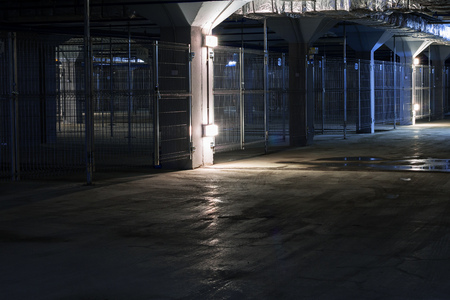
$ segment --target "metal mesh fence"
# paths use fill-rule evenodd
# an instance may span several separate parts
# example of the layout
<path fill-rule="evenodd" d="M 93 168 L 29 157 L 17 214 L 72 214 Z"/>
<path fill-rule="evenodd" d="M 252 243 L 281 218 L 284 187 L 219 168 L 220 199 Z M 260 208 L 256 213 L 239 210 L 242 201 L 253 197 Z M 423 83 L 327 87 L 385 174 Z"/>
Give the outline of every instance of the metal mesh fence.
<path fill-rule="evenodd" d="M 286 141 L 289 134 L 288 109 L 288 78 L 289 78 L 288 74 L 289 70 L 286 61 L 286 57 L 284 53 L 269 53 L 268 72 L 268 126 L 269 138 L 270 140 L 278 143 Z"/>
<path fill-rule="evenodd" d="M 390 62 L 377 62 L 374 64 L 375 76 L 375 126 L 384 125 L 393 125 L 395 120 L 395 115 L 396 103 L 394 97 L 396 94 L 396 86 L 394 76 L 394 64 Z"/>
<path fill-rule="evenodd" d="M 449 67 L 445 67 L 443 71 L 442 77 L 443 91 L 443 111 L 444 115 L 448 115 L 450 112 L 450 84 Z"/>
<path fill-rule="evenodd" d="M 12 126 L 11 125 L 12 120 L 11 115 L 11 105 L 12 101 L 11 86 L 11 75 L 9 69 L 9 63 L 13 61 L 9 56 L 10 43 L 7 34 L 0 32 L 0 76 L 2 79 L 0 83 L 0 179 L 9 178 L 12 176 L 12 164 L 13 160 L 11 156 L 13 155 L 11 137 Z"/>
<path fill-rule="evenodd" d="M 184 45 L 166 44 L 159 44 L 159 58 L 158 75 L 160 96 L 159 103 L 159 112 L 160 124 L 159 129 L 161 142 L 160 145 L 161 161 L 167 161 L 183 159 L 188 159 L 190 155 L 190 109 L 191 105 L 190 82 L 190 68 L 189 55 L 190 51 L 189 46 Z"/>
<path fill-rule="evenodd" d="M 93 111 L 93 125 L 86 126 L 85 60 L 84 41 L 82 37 L 59 35 L 29 35 L 22 33 L 17 34 L 0 32 L 0 71 L 3 79 L 0 92 L 0 177 L 5 179 L 27 178 L 44 175 L 54 175 L 72 171 L 81 172 L 86 169 L 86 132 L 92 132 L 94 143 L 94 161 L 96 170 L 129 167 L 149 167 L 154 165 L 155 151 L 162 162 L 183 158 L 190 158 L 190 80 L 189 45 L 161 44 L 129 38 L 92 37 L 91 42 L 92 55 L 91 96 Z M 158 133 L 155 127 L 155 106 L 159 111 Z"/>
<path fill-rule="evenodd" d="M 257 142 L 263 142 L 265 138 L 264 115 L 264 53 L 257 51 L 246 50 L 243 55 L 243 73 L 244 95 L 243 101 L 244 103 L 244 142 L 245 144 Z"/>
<path fill-rule="evenodd" d="M 57 174 L 71 170 L 83 170 L 84 164 L 84 136 L 82 123 L 65 127 L 59 114 L 60 102 L 59 78 L 60 72 L 55 49 L 57 45 L 66 41 L 64 36 L 43 36 L 18 33 L 15 38 L 8 41 L 8 66 L 1 66 L 9 70 L 9 76 L 16 72 L 10 70 L 17 70 L 17 80 L 12 78 L 12 83 L 16 83 L 15 92 L 10 86 L 9 93 L 15 95 L 17 106 L 9 106 L 10 110 L 7 117 L 10 121 L 16 118 L 15 123 L 16 131 L 13 127 L 9 127 L 9 141 L 11 154 L 7 164 L 15 164 L 16 169 L 10 171 L 23 178 L 39 176 L 43 174 Z M 76 95 L 72 94 L 68 97 L 76 99 Z M 11 147 L 16 139 L 16 147 Z M 11 138 L 11 134 L 16 136 Z"/>
<path fill-rule="evenodd" d="M 217 151 L 222 151 L 228 149 L 237 149 L 241 147 L 241 127 L 242 129 L 241 104 L 242 92 L 241 88 L 242 76 L 242 65 L 241 61 L 242 53 L 241 49 L 237 48 L 231 48 L 221 47 L 215 49 L 214 70 L 214 119 L 219 129 L 219 133 L 216 137 L 216 147 Z"/>
<path fill-rule="evenodd" d="M 415 74 L 414 87 L 414 94 L 413 103 L 417 105 L 417 109 L 415 109 L 416 117 L 417 119 L 426 118 L 431 118 L 432 104 L 431 100 L 432 100 L 433 89 L 434 81 L 433 83 L 434 73 L 433 68 L 428 66 L 415 66 L 413 72 Z"/>
<path fill-rule="evenodd" d="M 285 55 L 281 53 L 269 53 L 268 58 L 267 89 L 264 86 L 264 51 L 244 50 L 238 48 L 220 47 L 215 49 L 214 70 L 214 98 L 215 122 L 219 128 L 219 133 L 216 137 L 216 151 L 222 151 L 242 148 L 246 145 L 254 143 L 260 143 L 265 141 L 265 119 L 267 119 L 268 138 L 272 144 L 279 144 L 286 140 L 288 133 L 288 99 L 287 95 L 288 85 L 288 70 Z M 267 96 L 267 103 L 264 103 L 264 92 Z"/>
<path fill-rule="evenodd" d="M 115 38 L 92 38 L 92 45 L 93 56 L 92 63 L 92 79 L 93 123 L 95 164 L 97 170 L 108 169 L 127 166 L 152 166 L 153 137 L 153 121 L 152 100 L 153 87 L 152 69 L 153 59 L 151 55 L 152 44 L 147 44 Z M 58 101 L 57 107 L 60 117 L 58 123 L 58 131 L 60 135 L 73 140 L 76 135 L 80 146 L 84 144 L 83 138 L 86 130 L 85 126 L 84 65 L 83 38 L 72 38 L 56 48 L 59 75 L 57 83 Z"/>
<path fill-rule="evenodd" d="M 191 137 L 190 133 L 191 115 L 190 48 L 186 45 L 159 43 L 130 38 L 92 37 L 92 91 L 93 125 L 86 127 L 85 59 L 83 38 L 63 35 L 44 35 L 0 32 L 0 74 L 3 80 L 0 85 L 0 179 L 11 179 L 86 170 L 87 135 L 92 133 L 94 142 L 95 166 L 97 170 L 125 167 L 149 167 L 163 162 L 190 158 Z M 416 118 L 427 118 L 436 110 L 435 69 L 427 66 L 412 66 L 376 61 L 372 67 L 369 61 L 348 61 L 320 58 L 307 68 L 314 80 L 308 87 L 308 97 L 314 97 L 314 125 L 316 133 L 363 132 L 370 130 L 374 113 L 374 123 L 377 128 L 412 122 L 412 104 L 418 104 Z M 270 141 L 285 140 L 288 136 L 288 80 L 289 72 L 285 55 L 281 53 L 269 53 L 266 69 L 264 51 L 220 47 L 215 49 L 214 74 L 214 116 L 220 131 L 216 139 L 216 149 L 220 151 L 232 148 L 241 148 L 248 144 L 265 142 L 268 134 Z M 445 68 L 442 87 L 443 98 L 442 107 L 445 114 L 449 112 L 449 71 Z M 374 96 L 375 111 L 371 111 L 372 92 Z"/>
<path fill-rule="evenodd" d="M 315 93 L 314 97 L 315 101 L 315 124 L 314 126 L 317 131 L 324 133 L 328 132 L 342 131 L 344 124 L 344 96 L 343 92 L 344 84 L 343 78 L 344 64 L 342 60 L 323 59 L 314 63 L 315 85 Z"/>
<path fill-rule="evenodd" d="M 431 117 L 432 112 L 436 110 L 435 105 L 435 74 L 434 67 L 420 66 L 413 68 L 409 66 L 391 62 L 375 61 L 372 70 L 370 61 L 358 60 L 348 60 L 346 67 L 346 81 L 347 89 L 345 94 L 344 88 L 345 84 L 344 69 L 345 65 L 342 59 L 328 59 L 322 58 L 314 60 L 314 105 L 315 109 L 314 124 L 316 134 L 329 134 L 347 131 L 352 132 L 370 132 L 372 120 L 371 111 L 371 93 L 374 92 L 374 120 L 375 130 L 391 129 L 398 124 L 411 124 L 413 103 L 418 104 L 419 108 L 416 118 Z M 446 75 L 443 83 L 444 95 L 448 88 L 448 75 Z M 373 92 L 371 88 L 371 72 L 373 72 Z M 444 100 L 444 105 L 448 111 L 448 100 Z"/>

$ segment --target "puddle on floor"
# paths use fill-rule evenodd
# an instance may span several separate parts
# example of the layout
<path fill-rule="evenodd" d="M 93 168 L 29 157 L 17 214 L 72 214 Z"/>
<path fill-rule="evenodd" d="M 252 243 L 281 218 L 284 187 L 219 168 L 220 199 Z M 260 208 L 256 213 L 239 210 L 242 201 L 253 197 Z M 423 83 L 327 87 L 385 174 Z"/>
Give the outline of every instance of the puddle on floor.
<path fill-rule="evenodd" d="M 283 162 L 281 163 L 303 164 L 315 167 L 327 167 L 351 169 L 367 169 L 389 171 L 422 171 L 445 172 L 450 172 L 450 159 L 420 158 L 408 158 L 397 160 L 392 160 L 373 157 L 333 157 L 331 158 L 322 158 L 315 161 L 299 162 Z"/>
<path fill-rule="evenodd" d="M 381 158 L 369 157 L 336 157 L 332 158 L 326 158 L 318 159 L 318 161 L 377 161 L 382 160 Z"/>

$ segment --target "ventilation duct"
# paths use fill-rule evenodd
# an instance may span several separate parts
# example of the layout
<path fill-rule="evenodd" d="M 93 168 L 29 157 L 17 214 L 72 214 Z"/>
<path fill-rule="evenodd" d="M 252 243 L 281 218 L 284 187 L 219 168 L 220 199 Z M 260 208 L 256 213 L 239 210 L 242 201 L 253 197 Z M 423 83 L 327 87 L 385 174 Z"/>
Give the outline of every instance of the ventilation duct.
<path fill-rule="evenodd" d="M 375 1 L 361 0 L 327 0 L 305 1 L 261 0 L 254 0 L 241 8 L 236 14 L 250 18 L 259 19 L 270 17 L 279 17 L 284 16 L 295 18 L 313 16 L 320 16 L 351 21 L 363 25 L 391 31 L 395 34 L 404 34 L 442 44 L 450 45 L 450 27 L 445 24 L 436 23 L 439 19 L 434 18 L 429 6 L 424 6 L 430 2 L 402 0 L 379 0 Z M 424 9 L 431 14 L 431 16 L 423 14 Z"/>

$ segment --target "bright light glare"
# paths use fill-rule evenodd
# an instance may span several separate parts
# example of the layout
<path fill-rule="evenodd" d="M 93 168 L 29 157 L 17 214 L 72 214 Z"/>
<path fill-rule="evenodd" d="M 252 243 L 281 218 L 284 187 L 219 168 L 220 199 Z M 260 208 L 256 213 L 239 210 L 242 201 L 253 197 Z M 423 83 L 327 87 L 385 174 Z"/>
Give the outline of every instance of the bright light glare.
<path fill-rule="evenodd" d="M 418 104 L 414 104 L 413 108 L 414 106 L 414 111 L 416 111 L 420 110 L 420 105 Z"/>
<path fill-rule="evenodd" d="M 225 66 L 229 67 L 233 67 L 236 66 L 237 62 L 235 61 L 229 61 L 227 65 Z"/>
<path fill-rule="evenodd" d="M 419 58 L 415 57 L 417 58 L 414 58 L 414 65 L 419 65 L 420 63 L 420 62 Z"/>
<path fill-rule="evenodd" d="M 207 35 L 209 36 L 205 36 L 205 46 L 210 47 L 217 47 L 218 45 L 218 38 L 215 36 L 211 36 Z"/>
<path fill-rule="evenodd" d="M 214 124 L 210 124 L 208 125 L 204 125 L 204 131 L 203 133 L 204 137 L 213 137 L 217 135 L 218 135 L 218 126 Z"/>

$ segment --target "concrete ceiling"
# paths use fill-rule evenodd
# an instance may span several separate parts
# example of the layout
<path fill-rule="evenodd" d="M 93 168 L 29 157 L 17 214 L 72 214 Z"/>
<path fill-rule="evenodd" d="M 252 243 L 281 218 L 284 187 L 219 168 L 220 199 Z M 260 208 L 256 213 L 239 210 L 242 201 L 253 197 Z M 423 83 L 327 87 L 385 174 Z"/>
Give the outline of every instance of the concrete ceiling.
<path fill-rule="evenodd" d="M 271 17 L 267 13 L 257 16 L 247 16 L 239 11 L 239 7 L 254 7 L 260 3 L 291 3 L 290 1 L 268 0 L 260 0 L 248 4 L 249 0 L 222 1 L 192 0 L 165 1 L 157 0 L 90 0 L 92 33 L 100 35 L 127 35 L 129 30 L 133 35 L 158 40 L 160 36 L 162 27 L 173 27 L 196 26 L 201 27 L 206 34 L 212 31 L 219 36 L 219 42 L 223 45 L 242 46 L 254 48 L 262 48 L 264 38 L 262 18 Z M 410 1 L 423 10 L 408 10 L 385 13 L 379 12 L 370 17 L 367 12 L 360 18 L 347 14 L 339 14 L 336 25 L 327 31 L 321 33 L 321 38 L 315 41 L 315 45 L 326 45 L 328 53 L 333 53 L 333 47 L 338 53 L 342 44 L 343 28 L 345 24 L 349 41 L 353 35 L 369 32 L 388 30 L 404 39 L 426 40 L 430 35 L 403 26 L 398 17 L 391 24 L 388 19 L 397 14 L 426 21 L 428 25 L 439 24 L 443 29 L 450 20 L 450 8 L 445 1 Z M 83 34 L 84 0 L 20 0 L 12 1 L 0 0 L 0 30 L 30 30 L 79 34 Z M 287 49 L 286 34 L 268 22 L 269 26 L 268 30 L 269 48 L 273 50 Z M 282 14 L 277 15 L 286 18 L 304 18 L 308 15 Z M 304 1 L 291 1 L 296 5 L 304 4 L 303 8 L 307 9 L 312 2 Z M 331 12 L 313 13 L 314 17 L 332 16 Z M 362 39 L 349 43 L 358 52 L 358 43 L 363 43 Z M 323 0 L 316 0 L 313 5 L 318 5 Z"/>

